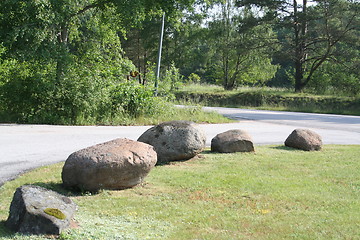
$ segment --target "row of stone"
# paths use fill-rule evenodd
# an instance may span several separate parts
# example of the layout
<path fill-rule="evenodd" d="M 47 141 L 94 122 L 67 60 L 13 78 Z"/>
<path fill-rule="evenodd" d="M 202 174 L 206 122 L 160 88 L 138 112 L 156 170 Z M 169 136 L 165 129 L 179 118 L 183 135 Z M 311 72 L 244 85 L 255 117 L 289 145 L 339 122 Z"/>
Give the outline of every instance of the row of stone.
<path fill-rule="evenodd" d="M 250 152 L 254 151 L 254 147 L 253 142 L 251 136 L 247 132 L 240 130 L 230 130 L 223 133 L 218 134 L 211 142 L 211 151 L 216 152 L 226 153 L 241 152 Z M 321 150 L 322 146 L 322 139 L 320 135 L 315 132 L 308 129 L 295 129 L 287 138 L 285 141 L 285 146 L 302 150 L 307 151 L 316 151 Z"/>
<path fill-rule="evenodd" d="M 62 178 L 63 182 L 66 187 L 76 187 L 90 191 L 96 191 L 100 189 L 123 189 L 132 187 L 142 182 L 145 177 L 156 164 L 163 164 L 171 161 L 188 160 L 204 150 L 206 141 L 206 136 L 203 130 L 193 123 L 185 121 L 173 121 L 163 123 L 153 127 L 148 130 L 139 137 L 138 141 L 134 141 L 126 139 L 118 139 L 77 151 L 69 156 L 65 163 L 62 173 Z M 214 152 L 226 153 L 239 152 L 254 152 L 254 145 L 251 137 L 247 132 L 240 130 L 229 130 L 214 137 L 211 142 L 211 150 Z M 306 129 L 295 129 L 285 141 L 285 145 L 291 147 L 306 150 L 320 150 L 322 143 L 321 138 L 318 134 Z"/>
<path fill-rule="evenodd" d="M 185 160 L 192 158 L 205 149 L 206 135 L 196 124 L 186 121 L 173 121 L 160 124 L 151 128 L 141 135 L 137 141 L 126 139 L 117 139 L 80 150 L 71 154 L 66 161 L 62 170 L 62 180 L 65 187 L 91 191 L 97 191 L 101 189 L 107 189 L 118 190 L 132 187 L 141 183 L 155 165 L 172 161 Z M 70 226 L 71 220 L 77 207 L 70 199 L 54 192 L 34 186 L 22 186 L 16 190 L 10 209 L 10 213 L 6 225 L 12 230 L 24 233 L 47 234 L 58 234 Z M 236 152 L 254 152 L 254 145 L 250 135 L 243 130 L 231 130 L 214 136 L 211 142 L 211 150 L 215 152 L 227 153 Z M 297 129 L 285 140 L 285 145 L 305 150 L 320 150 L 322 144 L 320 136 L 309 130 Z"/>

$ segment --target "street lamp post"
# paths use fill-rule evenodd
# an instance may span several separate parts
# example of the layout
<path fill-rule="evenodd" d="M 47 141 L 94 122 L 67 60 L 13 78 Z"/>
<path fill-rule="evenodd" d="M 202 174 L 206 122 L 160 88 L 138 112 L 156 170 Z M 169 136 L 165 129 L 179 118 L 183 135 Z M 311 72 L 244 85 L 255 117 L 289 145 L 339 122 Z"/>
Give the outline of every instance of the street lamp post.
<path fill-rule="evenodd" d="M 157 66 L 156 71 L 155 86 L 154 95 L 157 96 L 158 92 L 158 83 L 160 75 L 161 57 L 162 49 L 163 37 L 164 33 L 164 29 L 165 13 L 163 13 L 162 20 L 161 28 L 160 33 L 159 47 L 158 52 Z"/>

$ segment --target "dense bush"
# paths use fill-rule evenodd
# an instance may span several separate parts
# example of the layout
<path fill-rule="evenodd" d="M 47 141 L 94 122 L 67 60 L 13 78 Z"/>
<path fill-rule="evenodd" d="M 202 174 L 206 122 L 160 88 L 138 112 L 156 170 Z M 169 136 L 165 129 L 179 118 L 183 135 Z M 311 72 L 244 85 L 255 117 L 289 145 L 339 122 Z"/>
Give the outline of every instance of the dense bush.
<path fill-rule="evenodd" d="M 132 66 L 119 66 L 119 70 L 114 74 L 105 73 L 108 69 L 107 64 L 92 64 L 92 61 L 88 59 L 73 59 L 64 73 L 61 81 L 56 81 L 56 64 L 51 62 L 47 63 L 33 62 L 21 62 L 14 60 L 3 60 L 0 64 L 0 101 L 1 103 L 0 114 L 2 122 L 31 123 L 66 124 L 94 124 L 110 117 L 114 114 L 111 107 L 112 100 L 111 95 L 112 86 L 123 80 L 124 72 Z M 121 63 L 126 65 L 126 60 Z"/>
<path fill-rule="evenodd" d="M 160 79 L 158 79 L 158 86 L 157 91 L 159 96 L 165 97 L 167 99 L 174 99 L 173 92 L 177 90 L 183 83 L 183 77 L 180 73 L 178 68 L 173 64 L 172 64 L 167 68 L 165 69 L 161 72 Z M 155 65 L 152 65 L 148 73 L 146 78 L 147 80 L 147 85 L 152 86 L 156 85 L 155 84 L 156 78 L 156 73 L 155 75 L 156 70 Z"/>
<path fill-rule="evenodd" d="M 28 122 L 41 116 L 47 113 L 49 106 L 49 101 L 53 95 L 54 89 L 52 89 L 51 84 L 45 79 L 51 79 L 51 74 L 47 71 L 50 66 L 45 64 L 42 65 L 38 64 L 32 64 L 25 62 L 18 62 L 15 60 L 3 60 L 0 65 L 0 100 L 1 106 L 0 111 L 1 111 L 0 115 L 4 121 L 23 122 Z"/>
<path fill-rule="evenodd" d="M 32 123 L 63 124 L 83 124 L 114 123 L 113 119 L 117 119 L 117 123 L 121 123 L 121 118 L 137 117 L 141 115 L 154 114 L 162 110 L 156 103 L 162 101 L 152 97 L 153 90 L 135 82 L 123 82 L 125 74 L 133 65 L 125 60 L 113 64 L 119 66 L 115 72 L 110 71 L 108 65 L 100 63 L 94 64 L 90 58 L 78 59 L 73 58 L 60 82 L 56 81 L 55 64 L 51 62 L 45 63 L 10 60 L 0 60 L 0 112 L 1 122 Z"/>
<path fill-rule="evenodd" d="M 0 122 L 27 123 L 66 124 L 86 125 L 91 124 L 133 124 L 135 118 L 159 118 L 163 115 L 171 118 L 176 111 L 165 101 L 173 98 L 172 92 L 181 84 L 182 78 L 175 65 L 166 70 L 159 82 L 159 97 L 154 97 L 154 72 L 149 72 L 148 83 L 144 86 L 135 81 L 126 81 L 126 74 L 135 67 L 128 60 L 119 58 L 105 59 L 102 55 L 92 51 L 92 54 L 86 54 L 81 57 L 69 55 L 60 80 L 57 78 L 56 65 L 55 61 L 42 62 L 38 61 L 22 61 L 11 59 L 0 59 Z M 5 49 L 1 48 L 0 55 Z"/>
<path fill-rule="evenodd" d="M 134 117 L 138 117 L 141 115 L 154 115 L 162 109 L 158 109 L 157 103 L 158 99 L 153 97 L 154 94 L 152 89 L 146 86 L 134 83 L 135 82 L 125 82 L 119 84 L 115 86 L 111 92 L 112 110 L 113 113 L 122 113 Z"/>
<path fill-rule="evenodd" d="M 201 81 L 201 77 L 199 75 L 195 73 L 192 73 L 188 76 L 187 83 L 191 83 L 200 84 Z"/>
<path fill-rule="evenodd" d="M 325 94 L 339 95 L 350 96 L 360 96 L 360 81 L 359 70 L 354 67 L 352 71 L 345 71 L 344 66 L 339 64 L 333 63 L 327 63 L 322 66 L 321 71 L 317 72 L 315 76 L 316 79 L 317 80 L 309 83 L 308 89 L 316 93 Z"/>
<path fill-rule="evenodd" d="M 125 77 L 129 69 L 133 69 L 133 65 L 125 59 L 115 62 L 109 67 L 108 62 L 94 62 L 92 58 L 72 58 L 60 82 L 56 80 L 56 64 L 52 62 L 45 63 L 33 62 L 21 62 L 9 59 L 0 61 L 0 122 L 27 123 L 66 124 L 86 125 L 91 124 L 132 124 L 135 118 L 153 118 L 162 115 L 170 117 L 175 113 L 174 109 L 165 100 L 172 97 L 172 91 L 180 83 L 181 77 L 175 67 L 170 68 L 159 82 L 159 92 L 162 97 L 154 97 L 153 80 L 152 78 L 147 85 L 142 85 L 135 81 L 126 81 Z M 150 76 L 154 75 L 151 71 Z"/>

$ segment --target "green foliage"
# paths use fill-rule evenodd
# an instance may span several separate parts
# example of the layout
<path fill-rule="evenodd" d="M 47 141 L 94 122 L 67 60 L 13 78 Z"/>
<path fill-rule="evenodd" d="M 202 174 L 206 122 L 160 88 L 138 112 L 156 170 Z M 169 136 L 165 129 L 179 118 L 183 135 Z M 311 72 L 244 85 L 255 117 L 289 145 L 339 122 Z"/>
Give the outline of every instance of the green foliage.
<path fill-rule="evenodd" d="M 244 85 L 247 86 L 264 86 L 274 77 L 276 72 L 279 67 L 280 66 L 273 65 L 270 58 L 264 58 L 260 55 L 261 56 L 254 56 L 252 60 L 252 64 L 248 67 L 248 69 L 239 76 L 238 84 Z"/>
<path fill-rule="evenodd" d="M 304 112 L 327 113 L 341 114 L 360 115 L 359 107 L 360 99 L 359 97 L 340 97 L 338 94 L 337 97 L 306 94 L 298 94 L 292 93 L 287 89 L 263 88 L 242 88 L 232 91 L 225 91 L 209 86 L 191 86 L 190 87 L 184 86 L 176 95 L 177 100 L 193 102 L 210 106 L 235 107 L 244 108 L 244 107 L 275 110 L 294 111 Z"/>
<path fill-rule="evenodd" d="M 11 61 L 7 60 L 2 63 L 0 82 L 0 100 L 2 103 L 1 115 L 3 115 L 3 121 L 26 123 L 78 124 L 94 124 L 110 117 L 112 113 L 110 108 L 111 98 L 110 91 L 113 84 L 119 81 L 132 66 L 130 62 L 121 58 L 105 59 L 111 57 L 94 51 L 80 58 L 73 56 L 60 82 L 53 82 L 56 78 L 56 63 L 21 62 L 14 60 Z"/>
<path fill-rule="evenodd" d="M 258 0 L 237 0 L 239 6 L 253 7 L 256 6 L 264 11 L 263 17 L 260 18 L 259 24 L 263 25 L 263 22 L 272 22 L 279 34 L 278 38 L 281 44 L 282 52 L 277 56 L 286 55 L 294 70 L 294 83 L 295 91 L 300 92 L 304 90 L 312 82 L 317 80 L 315 75 L 320 76 L 323 69 L 320 67 L 329 61 L 334 66 L 340 63 L 346 65 L 349 60 L 345 56 L 350 52 L 343 49 L 339 51 L 342 45 L 349 43 L 346 49 L 354 50 L 358 52 L 359 33 L 360 17 L 359 19 L 360 5 L 359 1 L 343 0 L 303 1 L 282 1 L 272 0 L 268 1 Z M 346 67 L 342 69 L 348 74 L 352 74 L 350 69 Z M 288 69 L 288 63 L 283 63 L 283 67 Z M 317 83 L 312 84 L 317 86 Z"/>
<path fill-rule="evenodd" d="M 194 73 L 191 73 L 188 78 L 187 82 L 189 83 L 193 83 L 198 84 L 201 82 L 201 78 L 198 74 Z"/>
<path fill-rule="evenodd" d="M 171 16 L 178 11 L 177 7 L 183 7 L 190 6 L 193 1 L 186 0 L 171 2 L 141 0 L 137 1 L 91 1 L 61 0 L 21 1 L 5 0 L 0 2 L 0 38 L 7 51 L 1 47 L 0 72 L 0 114 L 2 121 L 25 123 L 80 124 L 93 124 L 107 122 L 111 119 L 119 118 L 118 114 L 125 118 L 138 116 L 146 110 L 146 115 L 156 111 L 154 106 L 149 107 L 154 101 L 149 96 L 149 91 L 144 91 L 135 86 L 127 89 L 133 93 L 114 94 L 114 87 L 126 79 L 126 74 L 135 67 L 124 57 L 120 42 L 120 38 L 130 27 L 134 26 L 147 17 L 159 15 L 163 8 Z M 175 87 L 178 80 L 169 76 L 177 76 L 175 72 L 169 72 L 166 83 L 170 88 L 163 86 L 168 91 Z M 112 106 L 118 99 L 126 100 L 127 104 L 120 106 Z M 147 107 L 143 106 L 146 97 Z"/>
<path fill-rule="evenodd" d="M 177 68 L 176 67 L 174 63 L 173 63 L 169 66 L 168 70 L 167 68 L 164 75 L 161 79 L 161 85 L 162 85 L 160 89 L 164 92 L 169 92 L 171 93 L 178 89 L 179 87 L 183 82 L 183 76 L 179 73 L 179 69 Z"/>
<path fill-rule="evenodd" d="M 249 8 L 237 8 L 234 1 L 228 0 L 218 4 L 218 8 L 222 10 L 217 11 L 212 21 L 209 22 L 208 33 L 208 39 L 211 39 L 211 47 L 215 50 L 212 54 L 210 62 L 216 70 L 214 76 L 219 84 L 223 85 L 224 89 L 231 90 L 243 84 L 254 85 L 262 85 L 269 80 L 275 75 L 277 67 L 272 65 L 270 56 L 274 43 L 274 34 L 270 26 L 265 24 L 256 26 L 243 24 L 248 20 L 255 17 L 256 12 Z"/>
<path fill-rule="evenodd" d="M 111 93 L 112 105 L 115 113 L 120 112 L 127 114 L 133 117 L 138 117 L 142 115 L 157 115 L 155 114 L 162 110 L 158 108 L 157 103 L 157 98 L 154 98 L 152 89 L 148 88 L 147 86 L 136 84 L 132 82 L 125 82 L 115 86 Z"/>
<path fill-rule="evenodd" d="M 169 100 L 171 100 L 174 98 L 173 94 L 183 83 L 183 77 L 180 73 L 178 67 L 177 69 L 173 62 L 168 68 L 162 71 L 161 70 L 160 78 L 158 81 L 158 96 L 160 96 L 164 97 Z M 156 68 L 155 70 L 155 65 L 151 65 L 149 72 L 147 74 L 147 85 L 152 86 L 154 86 L 155 80 L 156 75 L 155 74 Z"/>
<path fill-rule="evenodd" d="M 31 119 L 36 118 L 40 115 L 45 114 L 48 109 L 47 103 L 52 94 L 53 90 L 50 82 L 45 79 L 51 79 L 51 64 L 42 64 L 23 62 L 19 62 L 15 60 L 5 60 L 0 65 L 0 93 L 1 111 L 2 119 L 6 121 L 27 122 Z"/>
<path fill-rule="evenodd" d="M 118 0 L 60 0 L 43 0 L 31 1 L 1 0 L 0 6 L 0 116 L 2 121 L 29 123 L 90 124 L 111 122 L 115 119 L 126 119 L 152 113 L 157 114 L 152 106 L 148 113 L 142 106 L 143 92 L 134 85 L 132 101 L 130 95 L 119 96 L 120 92 L 118 85 L 124 81 L 129 71 L 137 69 L 150 87 L 154 85 L 153 63 L 156 59 L 160 16 L 166 11 L 166 29 L 164 41 L 161 78 L 159 82 L 159 95 L 172 100 L 174 93 L 184 81 L 196 83 L 202 82 L 223 85 L 225 89 L 234 89 L 240 86 L 258 86 L 273 85 L 283 87 L 295 86 L 298 91 L 305 90 L 312 92 L 358 96 L 360 91 L 359 69 L 359 5 L 358 1 L 342 0 L 315 1 L 305 8 L 296 1 L 274 1 L 238 0 L 216 1 L 175 0 L 171 1 L 151 0 L 122 1 Z M 114 104 L 123 97 L 128 105 Z M 155 107 L 157 100 L 150 101 Z M 152 91 L 148 88 L 146 95 Z"/>
<path fill-rule="evenodd" d="M 346 71 L 342 65 L 334 63 L 325 63 L 313 77 L 317 80 L 312 82 L 308 84 L 308 89 L 317 93 L 336 95 L 351 96 L 360 96 L 360 81 L 359 74 L 355 71 Z"/>

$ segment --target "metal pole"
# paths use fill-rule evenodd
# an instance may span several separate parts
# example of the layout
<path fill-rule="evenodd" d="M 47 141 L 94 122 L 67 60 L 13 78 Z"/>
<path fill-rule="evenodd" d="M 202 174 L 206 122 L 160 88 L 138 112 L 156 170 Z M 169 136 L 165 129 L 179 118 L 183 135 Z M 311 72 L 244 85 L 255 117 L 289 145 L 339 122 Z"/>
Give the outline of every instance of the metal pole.
<path fill-rule="evenodd" d="M 161 31 L 159 43 L 158 55 L 157 64 L 156 75 L 155 82 L 155 86 L 154 95 L 157 96 L 158 92 L 158 83 L 160 75 L 161 57 L 162 49 L 163 37 L 164 33 L 164 29 L 165 13 L 163 13 L 162 20 Z"/>

